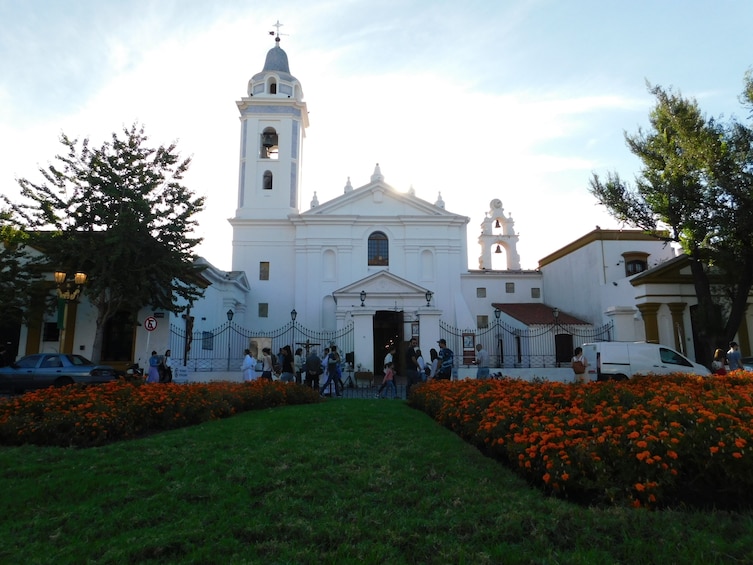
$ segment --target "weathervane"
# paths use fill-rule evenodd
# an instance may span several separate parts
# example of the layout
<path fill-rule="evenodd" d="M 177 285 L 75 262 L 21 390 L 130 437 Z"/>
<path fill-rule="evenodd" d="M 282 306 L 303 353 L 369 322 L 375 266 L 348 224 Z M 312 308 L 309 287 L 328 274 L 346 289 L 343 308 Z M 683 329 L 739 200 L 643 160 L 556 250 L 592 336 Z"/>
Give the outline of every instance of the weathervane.
<path fill-rule="evenodd" d="M 286 34 L 280 34 L 279 28 L 283 26 L 277 19 L 277 22 L 271 26 L 276 28 L 276 32 L 274 31 L 269 31 L 269 35 L 271 35 L 275 36 L 275 41 L 279 43 L 280 39 L 280 35 L 288 35 Z"/>

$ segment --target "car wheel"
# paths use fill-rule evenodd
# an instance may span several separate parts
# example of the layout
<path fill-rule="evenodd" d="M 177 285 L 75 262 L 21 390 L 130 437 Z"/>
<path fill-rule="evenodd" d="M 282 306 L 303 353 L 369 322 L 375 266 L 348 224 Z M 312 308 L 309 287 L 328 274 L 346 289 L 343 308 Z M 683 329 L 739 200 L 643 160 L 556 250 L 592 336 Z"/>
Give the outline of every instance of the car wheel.
<path fill-rule="evenodd" d="M 70 385 L 74 383 L 73 379 L 69 377 L 61 377 L 57 379 L 56 379 L 54 383 L 55 388 L 56 387 L 61 387 Z"/>
<path fill-rule="evenodd" d="M 617 374 L 615 375 L 614 375 L 613 379 L 617 381 L 627 381 L 628 379 L 628 377 L 626 375 L 622 374 Z"/>

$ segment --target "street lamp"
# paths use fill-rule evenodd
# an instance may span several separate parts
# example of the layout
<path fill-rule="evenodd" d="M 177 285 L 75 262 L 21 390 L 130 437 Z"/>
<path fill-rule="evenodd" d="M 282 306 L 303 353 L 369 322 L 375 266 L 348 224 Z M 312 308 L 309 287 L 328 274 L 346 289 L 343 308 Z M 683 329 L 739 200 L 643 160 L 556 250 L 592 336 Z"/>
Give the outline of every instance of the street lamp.
<path fill-rule="evenodd" d="M 227 368 L 228 373 L 230 370 L 231 345 L 231 338 L 230 327 L 228 329 L 228 347 Z M 234 313 L 232 309 L 229 309 L 226 313 L 227 318 L 229 326 L 230 326 L 233 319 Z"/>
<path fill-rule="evenodd" d="M 290 313 L 291 319 L 294 323 L 297 317 L 297 312 L 294 308 Z"/>
<path fill-rule="evenodd" d="M 87 280 L 87 274 L 80 272 L 76 272 L 74 275 L 73 280 L 68 280 L 66 272 L 56 271 L 54 274 L 54 279 L 57 286 L 57 293 L 59 298 L 66 301 L 75 301 L 80 294 L 82 288 Z"/>
<path fill-rule="evenodd" d="M 429 307 L 430 305 L 431 299 L 433 295 L 433 293 L 429 290 L 427 290 L 425 294 L 425 297 L 427 302 L 426 306 Z"/>
<path fill-rule="evenodd" d="M 559 310 L 556 306 L 555 308 L 553 308 L 552 312 L 555 324 L 556 325 L 558 324 Z"/>
<path fill-rule="evenodd" d="M 87 275 L 82 272 L 76 272 L 70 281 L 66 272 L 60 271 L 54 272 L 54 280 L 57 286 L 58 306 L 58 327 L 60 331 L 60 351 L 64 353 L 69 352 L 72 347 L 72 339 L 70 344 L 66 334 L 66 329 L 70 312 L 69 305 L 74 308 L 73 312 L 74 326 L 76 313 L 75 304 L 87 279 Z"/>
<path fill-rule="evenodd" d="M 501 369 L 503 362 L 501 353 L 502 349 L 500 344 L 499 321 L 501 314 L 501 310 L 495 307 L 494 311 L 496 331 L 497 347 L 498 364 Z"/>
<path fill-rule="evenodd" d="M 366 293 L 363 289 L 360 293 L 361 307 L 362 307 L 366 306 L 364 304 L 366 296 Z"/>

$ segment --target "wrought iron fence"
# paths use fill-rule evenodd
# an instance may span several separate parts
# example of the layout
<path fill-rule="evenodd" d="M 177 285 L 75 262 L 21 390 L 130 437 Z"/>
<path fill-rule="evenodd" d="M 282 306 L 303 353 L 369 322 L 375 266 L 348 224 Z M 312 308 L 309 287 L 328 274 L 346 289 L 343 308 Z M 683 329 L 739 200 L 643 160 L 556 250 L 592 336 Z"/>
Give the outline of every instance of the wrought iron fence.
<path fill-rule="evenodd" d="M 584 343 L 594 341 L 611 341 L 613 334 L 613 322 L 598 327 L 559 323 L 521 328 L 514 327 L 500 320 L 494 320 L 488 327 L 462 330 L 451 326 L 440 320 L 440 337 L 444 338 L 455 356 L 455 366 L 472 365 L 475 358 L 475 346 L 480 343 L 489 354 L 491 367 L 508 368 L 532 368 L 569 366 L 574 348 Z"/>
<path fill-rule="evenodd" d="M 285 345 L 290 345 L 294 353 L 299 347 L 305 352 L 315 348 L 319 353 L 332 343 L 336 344 L 344 357 L 353 350 L 353 323 L 338 330 L 312 330 L 292 321 L 280 328 L 270 331 L 253 331 L 230 321 L 210 331 L 201 331 L 187 332 L 185 328 L 174 325 L 170 326 L 170 348 L 174 366 L 185 367 L 194 372 L 234 371 L 240 369 L 244 356 L 244 352 L 247 348 L 261 352 L 263 347 L 269 347 L 275 354 Z"/>

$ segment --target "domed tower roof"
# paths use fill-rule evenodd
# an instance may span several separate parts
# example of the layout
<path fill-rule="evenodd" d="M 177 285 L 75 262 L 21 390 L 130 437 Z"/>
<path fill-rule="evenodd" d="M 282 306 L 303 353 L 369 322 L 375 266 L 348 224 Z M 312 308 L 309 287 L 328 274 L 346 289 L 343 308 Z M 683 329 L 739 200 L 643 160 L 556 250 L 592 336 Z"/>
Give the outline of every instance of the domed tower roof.
<path fill-rule="evenodd" d="M 290 74 L 288 59 L 287 54 L 279 47 L 280 37 L 275 38 L 276 44 L 267 54 L 262 73 L 263 72 L 275 71 Z"/>
<path fill-rule="evenodd" d="M 287 53 L 280 46 L 280 39 L 279 35 L 275 39 L 275 46 L 268 51 L 262 71 L 253 75 L 249 82 L 248 89 L 248 95 L 281 94 L 300 100 L 303 99 L 299 81 L 290 73 Z M 280 90 L 274 94 L 270 92 L 268 86 L 270 80 L 279 81 L 280 85 Z"/>

